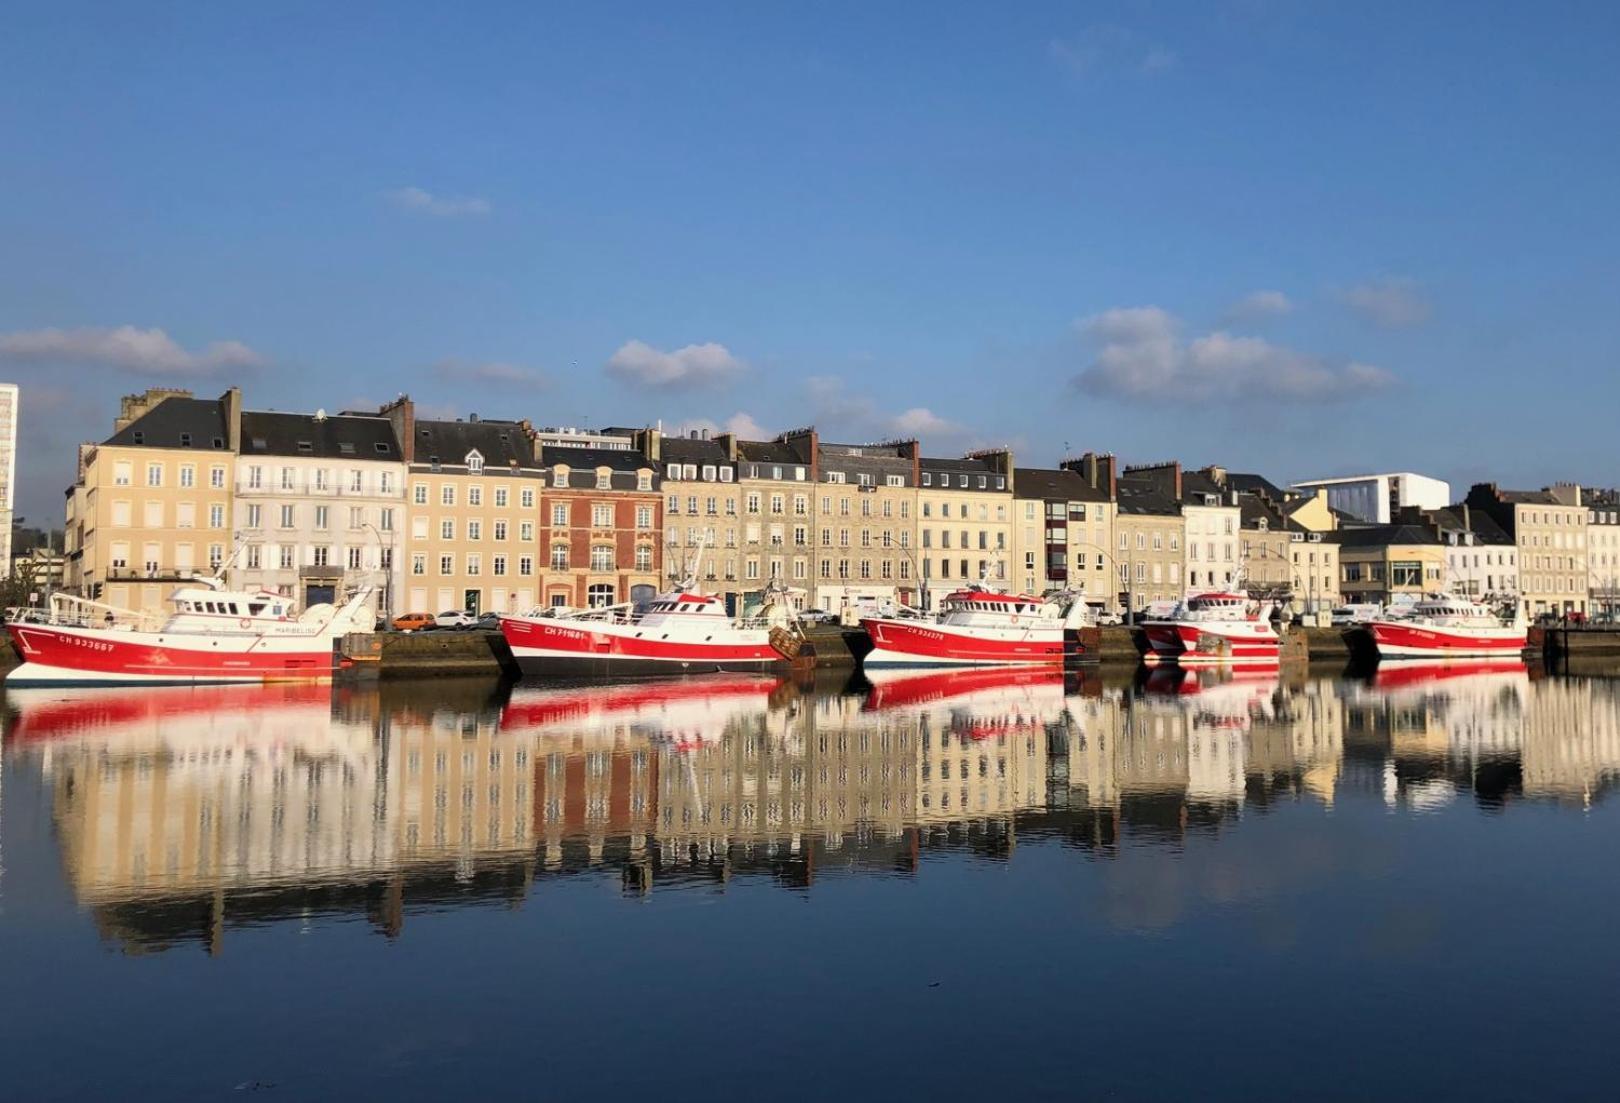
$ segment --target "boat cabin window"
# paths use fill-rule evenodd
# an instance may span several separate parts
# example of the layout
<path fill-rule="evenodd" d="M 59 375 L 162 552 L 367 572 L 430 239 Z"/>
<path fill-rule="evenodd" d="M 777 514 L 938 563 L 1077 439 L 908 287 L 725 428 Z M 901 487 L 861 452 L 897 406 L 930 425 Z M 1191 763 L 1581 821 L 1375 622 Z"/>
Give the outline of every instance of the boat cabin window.
<path fill-rule="evenodd" d="M 248 607 L 249 616 L 257 616 L 261 614 L 265 608 L 265 604 L 261 602 L 259 603 L 251 603 Z"/>

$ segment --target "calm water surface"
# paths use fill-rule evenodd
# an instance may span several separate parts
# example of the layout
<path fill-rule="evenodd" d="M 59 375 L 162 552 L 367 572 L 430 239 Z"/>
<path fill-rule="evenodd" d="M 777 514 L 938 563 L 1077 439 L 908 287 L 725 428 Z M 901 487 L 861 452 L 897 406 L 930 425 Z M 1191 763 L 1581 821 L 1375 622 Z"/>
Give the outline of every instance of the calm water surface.
<path fill-rule="evenodd" d="M 0 1098 L 886 1098 L 1614 1098 L 1615 985 L 1620 981 L 1620 680 L 1497 669 L 1404 669 L 1365 678 L 908 675 L 875 687 L 751 677 L 579 689 L 437 683 L 376 689 L 230 688 L 6 694 L 0 778 Z"/>

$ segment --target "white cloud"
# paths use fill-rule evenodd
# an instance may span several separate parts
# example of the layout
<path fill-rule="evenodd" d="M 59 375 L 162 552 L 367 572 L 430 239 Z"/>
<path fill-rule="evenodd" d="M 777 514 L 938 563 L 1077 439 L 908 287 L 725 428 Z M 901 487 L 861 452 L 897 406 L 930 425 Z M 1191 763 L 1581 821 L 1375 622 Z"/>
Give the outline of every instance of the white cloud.
<path fill-rule="evenodd" d="M 445 359 L 433 366 L 435 373 L 446 380 L 529 388 L 545 386 L 547 378 L 538 371 L 501 361 L 474 363 L 453 359 Z"/>
<path fill-rule="evenodd" d="M 967 431 L 964 427 L 936 414 L 928 408 L 915 407 L 902 412 L 889 420 L 889 427 L 897 434 L 910 438 L 916 438 L 960 435 Z"/>
<path fill-rule="evenodd" d="M 1325 402 L 1354 399 L 1392 384 L 1393 376 L 1378 367 L 1354 362 L 1340 365 L 1257 338 L 1217 331 L 1188 340 L 1181 336 L 1179 321 L 1165 310 L 1152 306 L 1109 310 L 1077 323 L 1083 336 L 1098 348 L 1095 359 L 1074 379 L 1077 386 L 1090 393 L 1120 399 L 1170 404 L 1206 402 Z"/>
<path fill-rule="evenodd" d="M 699 345 L 688 345 L 666 353 L 639 340 L 630 340 L 619 348 L 606 363 L 606 370 L 609 374 L 631 383 L 660 388 L 699 387 L 721 382 L 733 377 L 745 369 L 744 363 L 732 355 L 725 346 L 712 342 Z"/>
<path fill-rule="evenodd" d="M 671 431 L 674 435 L 687 436 L 694 431 L 706 431 L 713 435 L 723 432 L 733 434 L 742 440 L 768 440 L 774 438 L 774 434 L 763 428 L 753 416 L 743 411 L 738 411 L 721 424 L 707 418 L 697 418 L 684 420 L 676 424 Z"/>
<path fill-rule="evenodd" d="M 254 367 L 266 362 L 258 353 L 239 341 L 214 342 L 198 352 L 186 350 L 159 328 L 141 329 L 131 325 L 112 328 L 88 327 L 64 330 L 53 328 L 0 334 L 0 360 L 71 364 L 94 364 L 132 373 L 177 376 L 210 376 L 226 370 Z"/>
<path fill-rule="evenodd" d="M 437 196 L 419 187 L 409 186 L 384 193 L 387 200 L 400 209 L 440 217 L 484 216 L 492 213 L 492 205 L 486 198 L 473 196 L 461 197 Z"/>
<path fill-rule="evenodd" d="M 1258 290 L 1246 296 L 1230 307 L 1223 316 L 1228 320 L 1252 322 L 1288 314 L 1293 311 L 1294 305 L 1285 293 L 1275 290 Z"/>
<path fill-rule="evenodd" d="M 1047 55 L 1074 76 L 1087 77 L 1109 71 L 1135 72 L 1149 76 L 1170 71 L 1179 65 L 1180 60 L 1178 52 L 1157 44 L 1144 44 L 1141 36 L 1127 28 L 1108 24 L 1100 24 L 1086 28 L 1067 38 L 1053 38 L 1048 42 Z"/>
<path fill-rule="evenodd" d="M 1403 277 L 1387 277 L 1362 283 L 1344 290 L 1340 297 L 1349 306 L 1371 322 L 1389 328 L 1405 328 L 1420 325 L 1432 316 L 1432 306 L 1423 296 L 1416 281 Z"/>

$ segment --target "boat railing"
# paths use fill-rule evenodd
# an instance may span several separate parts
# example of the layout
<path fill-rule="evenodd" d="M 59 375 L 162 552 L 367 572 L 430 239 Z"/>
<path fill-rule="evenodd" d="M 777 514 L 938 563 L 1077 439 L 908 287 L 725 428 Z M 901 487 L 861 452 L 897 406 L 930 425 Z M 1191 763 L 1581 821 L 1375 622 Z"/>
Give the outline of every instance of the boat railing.
<path fill-rule="evenodd" d="M 161 630 L 167 619 L 162 613 L 134 610 L 64 593 L 51 594 L 48 606 L 15 607 L 6 610 L 6 623 L 29 623 L 55 627 L 88 628 L 152 632 Z"/>

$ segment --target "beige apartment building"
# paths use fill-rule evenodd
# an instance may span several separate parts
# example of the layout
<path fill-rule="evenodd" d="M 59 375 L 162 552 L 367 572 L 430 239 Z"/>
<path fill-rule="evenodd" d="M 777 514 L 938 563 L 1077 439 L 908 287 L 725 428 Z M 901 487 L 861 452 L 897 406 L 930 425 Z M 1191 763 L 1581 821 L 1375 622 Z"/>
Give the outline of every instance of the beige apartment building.
<path fill-rule="evenodd" d="M 1346 527 L 1336 534 L 1342 574 L 1340 589 L 1344 602 L 1388 604 L 1415 601 L 1442 588 L 1446 567 L 1445 546 L 1433 525 L 1416 523 Z"/>
<path fill-rule="evenodd" d="M 974 453 L 961 459 L 920 458 L 917 494 L 917 555 L 920 568 L 919 602 L 923 609 L 937 610 L 945 597 L 967 585 L 982 582 L 994 589 L 1006 588 L 1012 575 L 1014 476 L 1011 452 L 1003 450 Z"/>
<path fill-rule="evenodd" d="M 813 428 L 788 432 L 771 441 L 745 441 L 728 434 L 719 438 L 735 461 L 738 478 L 750 507 L 756 502 L 762 512 L 758 518 L 764 557 L 762 576 L 782 578 L 796 607 L 805 608 L 815 579 L 815 476 L 811 458 L 817 441 Z M 750 594 L 758 587 L 748 586 Z"/>
<path fill-rule="evenodd" d="M 407 470 L 391 421 L 383 417 L 246 411 L 242 416 L 241 446 L 234 483 L 234 528 L 242 544 L 232 577 L 238 584 L 288 595 L 304 606 L 341 600 L 346 589 L 365 583 L 376 588 L 373 607 L 384 618 L 405 610 L 395 608 L 404 580 L 398 553 L 405 519 Z"/>
<path fill-rule="evenodd" d="M 1535 491 L 1502 490 L 1495 483 L 1473 485 L 1465 501 L 1470 509 L 1483 511 L 1513 538 L 1518 552 L 1520 600 L 1527 617 L 1549 614 L 1585 613 L 1588 609 L 1589 573 L 1586 542 L 1588 512 L 1579 486 L 1564 484 Z"/>
<path fill-rule="evenodd" d="M 1106 472 L 1101 485 L 1094 485 L 1081 470 L 1020 468 L 1014 471 L 1013 535 L 1014 581 L 1025 593 L 1037 594 L 1065 588 L 1083 593 L 1089 604 L 1114 609 L 1116 572 L 1113 538 L 1113 504 Z"/>
<path fill-rule="evenodd" d="M 815 606 L 834 612 L 894 603 L 913 604 L 917 599 L 916 550 L 912 548 L 917 489 L 921 478 L 917 441 L 855 445 L 826 443 L 813 438 L 810 444 L 811 468 L 819 477 L 815 489 L 815 572 L 813 598 Z"/>
<path fill-rule="evenodd" d="M 537 530 L 544 476 L 535 458 L 527 422 L 481 420 L 475 415 L 461 421 L 418 420 L 410 398 L 402 397 L 379 412 L 391 422 L 406 465 L 408 531 L 401 543 L 404 600 L 396 603 L 397 612 L 440 612 L 448 610 L 515 612 L 533 609 L 539 601 L 540 547 Z"/>
<path fill-rule="evenodd" d="M 1184 595 L 1184 525 L 1181 502 L 1150 485 L 1119 479 L 1113 520 L 1115 574 L 1118 581 L 1117 602 L 1121 611 L 1139 614 L 1153 604 L 1179 601 Z"/>
<path fill-rule="evenodd" d="M 66 524 L 67 564 L 66 583 L 68 590 L 123 608 L 161 612 L 173 590 L 224 565 L 233 552 L 232 489 L 242 416 L 240 391 L 233 387 L 218 399 L 197 399 L 187 390 L 156 389 L 123 398 L 112 436 L 100 444 L 81 447 L 78 477 L 68 494 Z"/>
<path fill-rule="evenodd" d="M 1592 612 L 1612 618 L 1620 611 L 1620 493 L 1610 490 L 1584 494 L 1588 511 L 1587 520 L 1588 586 Z"/>
<path fill-rule="evenodd" d="M 681 585 L 689 576 L 697 579 L 706 591 L 723 597 L 731 611 L 738 609 L 747 570 L 753 571 L 752 586 L 758 590 L 763 584 L 761 577 L 764 497 L 756 493 L 751 500 L 752 512 L 748 519 L 754 540 L 746 547 L 751 566 L 745 568 L 743 493 L 737 481 L 737 464 L 725 442 L 700 435 L 661 438 L 655 458 L 663 469 L 665 566 L 666 583 L 672 588 Z"/>

